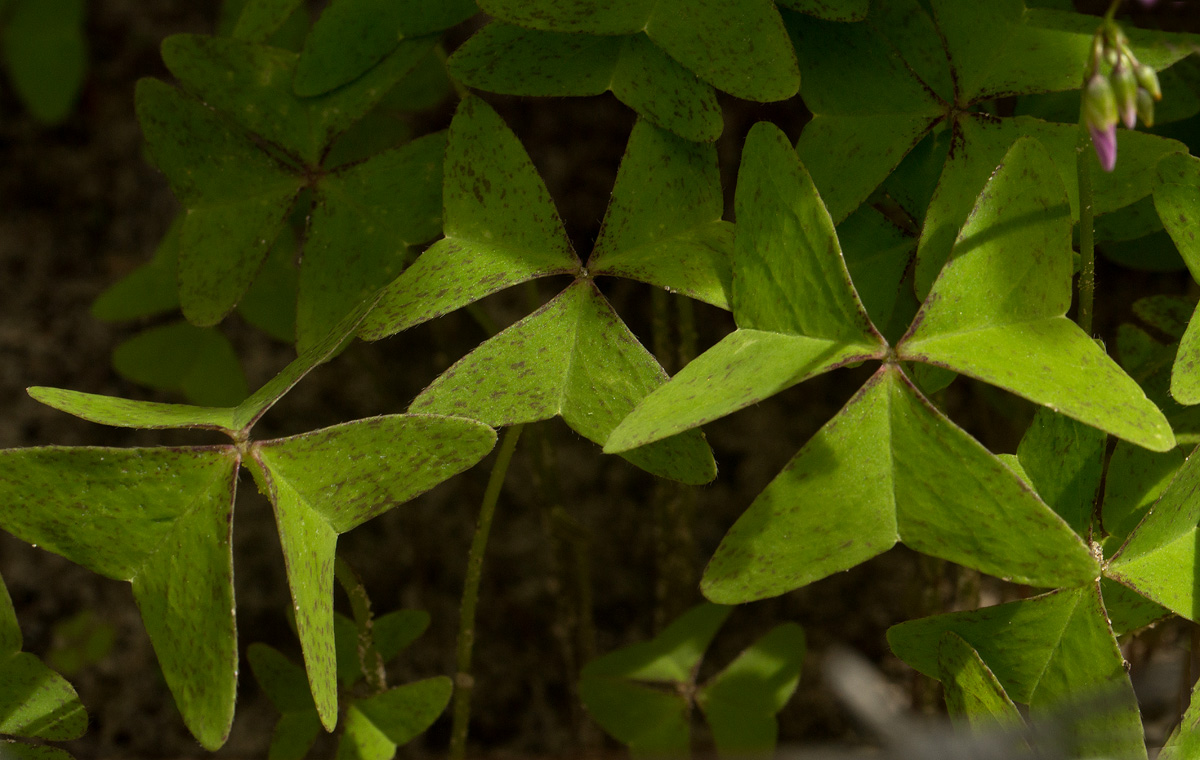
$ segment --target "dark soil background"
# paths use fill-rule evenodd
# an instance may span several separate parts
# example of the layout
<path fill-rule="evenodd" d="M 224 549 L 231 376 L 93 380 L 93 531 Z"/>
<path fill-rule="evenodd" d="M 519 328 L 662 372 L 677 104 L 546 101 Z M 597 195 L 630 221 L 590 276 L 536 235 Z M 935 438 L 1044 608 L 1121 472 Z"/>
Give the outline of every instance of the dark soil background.
<path fill-rule="evenodd" d="M 725 531 L 778 470 L 860 385 L 865 370 L 840 372 L 805 384 L 708 428 L 722 473 L 714 484 L 685 493 L 661 484 L 553 422 L 528 428 L 505 486 L 487 559 L 478 621 L 473 752 L 494 756 L 574 756 L 616 749 L 581 712 L 573 687 L 576 671 L 591 656 L 644 638 L 700 599 L 696 586 L 701 568 Z M 133 445 L 207 441 L 203 435 L 112 430 L 34 404 L 23 388 L 41 384 L 136 398 L 176 400 L 123 381 L 109 366 L 111 349 L 146 325 L 108 325 L 89 316 L 89 305 L 103 289 L 149 258 L 178 209 L 162 176 L 143 161 L 132 96 L 137 77 L 168 77 L 157 54 L 160 41 L 173 32 L 212 32 L 217 2 L 96 0 L 89 6 L 90 69 L 78 107 L 65 124 L 50 129 L 30 120 L 5 84 L 0 90 L 0 445 Z M 0 570 L 14 600 L 28 650 L 46 658 L 68 647 L 58 626 L 87 610 L 116 635 L 107 655 L 71 677 L 92 719 L 87 737 L 67 745 L 78 759 L 208 757 L 187 732 L 162 681 L 129 589 L 0 533 Z M 805 626 L 811 648 L 800 690 L 781 716 L 783 740 L 806 743 L 863 741 L 851 718 L 820 683 L 820 655 L 833 642 L 845 643 L 870 657 L 920 704 L 933 705 L 932 692 L 888 655 L 883 632 L 896 622 L 939 610 L 956 599 L 959 572 L 900 549 L 797 592 L 737 610 L 711 650 L 710 669 L 723 664 L 776 622 L 794 620 Z M 454 671 L 453 643 L 466 554 L 490 459 L 476 469 L 343 537 L 340 548 L 364 578 L 378 612 L 414 607 L 431 613 L 432 627 L 390 670 L 393 682 Z M 392 339 L 353 348 L 303 381 L 255 430 L 263 436 L 290 434 L 365 416 L 402 411 L 421 388 L 487 336 L 468 318 L 453 315 Z M 489 98 L 525 144 L 542 173 L 582 256 L 596 239 L 633 115 L 610 96 L 592 99 L 527 101 Z M 299 658 L 284 615 L 289 602 L 271 510 L 248 478 L 242 481 L 234 531 L 240 646 L 264 640 Z M 951 416 L 995 451 L 1012 451 L 1033 411 L 1027 403 L 959 381 L 945 399 Z M 216 757 L 264 757 L 276 715 L 243 664 L 238 714 L 229 743 Z M 806 116 L 798 102 L 765 106 L 726 100 L 726 133 L 719 145 L 726 184 L 731 189 L 742 138 L 754 120 L 771 119 L 795 138 Z M 1140 275 L 1101 269 L 1100 328 L 1108 337 L 1136 294 L 1187 291 L 1187 274 Z M 228 327 L 254 388 L 291 359 L 291 350 L 233 320 Z M 648 288 L 621 282 L 609 295 L 649 345 Z M 700 306 L 701 349 L 733 327 L 728 315 Z M 504 325 L 524 315 L 520 298 L 502 294 L 484 303 L 490 315 Z M 442 754 L 449 727 L 445 718 L 404 754 Z M 1163 626 L 1151 650 L 1173 653 L 1180 626 Z M 990 603 L 1022 592 L 997 585 L 983 588 Z M 677 515 L 688 530 L 663 529 L 663 515 Z M 448 124 L 452 103 L 431 118 L 435 127 Z M 1187 676 L 1169 675 L 1167 702 Z M 576 589 L 590 581 L 590 608 Z"/>

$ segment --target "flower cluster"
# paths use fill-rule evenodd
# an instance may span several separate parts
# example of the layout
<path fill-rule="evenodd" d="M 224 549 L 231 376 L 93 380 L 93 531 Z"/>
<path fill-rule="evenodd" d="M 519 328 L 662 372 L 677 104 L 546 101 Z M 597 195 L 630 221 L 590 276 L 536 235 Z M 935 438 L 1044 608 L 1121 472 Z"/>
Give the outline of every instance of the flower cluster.
<path fill-rule="evenodd" d="M 1146 126 L 1152 126 L 1154 121 L 1154 102 L 1161 99 L 1162 93 L 1154 67 L 1139 62 L 1129 46 L 1127 38 L 1115 23 L 1108 21 L 1096 33 L 1088 66 L 1085 74 L 1082 101 L 1083 120 L 1089 131 L 1101 166 L 1107 171 L 1112 171 L 1115 166 L 1117 153 L 1116 128 L 1118 120 L 1132 130 L 1139 117 Z"/>

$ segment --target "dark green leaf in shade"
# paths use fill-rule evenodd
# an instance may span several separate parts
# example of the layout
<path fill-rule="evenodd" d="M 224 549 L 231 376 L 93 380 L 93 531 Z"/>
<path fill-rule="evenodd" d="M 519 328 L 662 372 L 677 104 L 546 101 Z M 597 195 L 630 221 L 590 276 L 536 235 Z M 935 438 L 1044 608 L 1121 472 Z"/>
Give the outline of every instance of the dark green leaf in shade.
<path fill-rule="evenodd" d="M 946 108 L 939 97 L 903 59 L 895 55 L 879 24 L 873 18 L 862 24 L 844 24 L 791 14 L 784 15 L 805 78 L 804 99 L 815 115 L 797 142 L 797 151 L 811 173 L 835 222 L 840 222 L 861 203 L 919 141 Z M 914 0 L 902 15 L 907 19 L 925 15 Z"/>
<path fill-rule="evenodd" d="M 1200 281 L 1200 245 L 1197 241 L 1195 209 L 1200 201 L 1200 160 L 1183 152 L 1165 155 L 1158 164 L 1154 187 L 1154 202 L 1163 226 L 1170 235 L 1192 274 L 1193 278 Z"/>
<path fill-rule="evenodd" d="M 730 530 L 707 567 L 701 586 L 707 598 L 724 603 L 738 603 L 778 595 L 858 564 L 887 550 L 898 540 L 919 551 L 1019 582 L 1046 587 L 1084 583 L 1098 576 L 1097 563 L 1079 537 L 1008 468 L 927 402 L 896 367 L 887 364 L 808 442 Z M 829 504 L 837 505 L 839 520 L 832 528 L 826 517 Z"/>
<path fill-rule="evenodd" d="M 233 308 L 249 286 L 283 226 L 289 210 L 303 180 L 273 160 L 244 135 L 233 132 L 223 120 L 203 104 L 156 80 L 146 78 L 138 82 L 136 97 L 137 111 L 151 158 L 164 173 L 185 209 L 178 260 L 179 297 L 185 316 L 196 325 L 214 325 Z"/>
<path fill-rule="evenodd" d="M 336 661 L 333 614 L 334 554 L 338 535 L 417 495 L 475 464 L 493 447 L 496 433 L 486 426 L 470 420 L 416 415 L 396 415 L 365 419 L 296 436 L 254 444 L 253 470 L 261 488 L 274 504 L 296 615 L 296 624 L 316 705 L 324 726 L 332 729 L 337 715 Z"/>
<path fill-rule="evenodd" d="M 268 754 L 268 760 L 299 760 L 307 754 L 322 729 L 304 669 L 296 665 L 281 653 L 267 645 L 255 642 L 247 648 L 247 658 L 257 681 L 281 716 L 275 727 Z"/>
<path fill-rule="evenodd" d="M 63 750 L 48 745 L 33 745 L 0 739 L 0 754 L 7 760 L 75 760 L 72 756 Z"/>
<path fill-rule="evenodd" d="M 666 627 L 660 634 L 650 641 L 636 644 L 614 651 L 587 664 L 582 671 L 582 678 L 619 678 L 658 683 L 682 684 L 694 679 L 696 669 L 713 639 L 732 611 L 733 607 L 704 603 L 690 609 Z"/>
<path fill-rule="evenodd" d="M 984 380 L 1092 426 L 1159 452 L 1175 447 L 1175 439 L 1165 417 L 1136 384 L 1086 334 L 1064 316 L 1071 302 L 1071 223 L 1066 195 L 1045 149 L 1032 139 L 1017 140 L 985 188 L 958 237 L 950 262 L 945 266 L 911 328 L 896 350 L 902 359 L 927 362 Z"/>
<path fill-rule="evenodd" d="M 276 709 L 282 714 L 302 712 L 315 709 L 304 671 L 279 651 L 265 644 L 255 642 L 247 648 L 247 658 L 255 678 Z"/>
<path fill-rule="evenodd" d="M 579 684 L 581 698 L 590 715 L 612 736 L 629 747 L 634 758 L 657 757 L 682 757 L 688 754 L 690 734 L 688 703 L 681 696 L 650 686 L 621 679 L 589 678 L 585 676 Z"/>
<path fill-rule="evenodd" d="M 356 710 L 369 721 L 395 746 L 404 745 L 427 729 L 445 709 L 449 702 L 453 688 L 451 680 L 443 675 L 392 688 L 385 692 L 356 701 L 350 709 Z"/>
<path fill-rule="evenodd" d="M 731 263 L 734 235 L 733 224 L 722 221 L 723 201 L 715 147 L 693 143 L 639 120 L 632 131 L 599 237 L 587 265 L 592 275 L 613 275 L 643 281 L 728 310 L 732 276 Z"/>
<path fill-rule="evenodd" d="M 899 339 L 917 312 L 919 304 L 913 295 L 909 270 L 915 252 L 916 240 L 899 228 L 875 208 L 862 207 L 837 226 L 837 233 L 848 273 L 870 319 L 889 340 Z"/>
<path fill-rule="evenodd" d="M 984 12 L 954 0 L 932 3 L 915 0 L 876 0 L 866 21 L 858 24 L 840 24 L 791 13 L 784 14 L 804 74 L 805 100 L 815 115 L 799 139 L 798 150 L 811 171 L 836 222 L 858 206 L 930 129 L 943 122 L 954 135 L 941 187 L 930 210 L 919 260 L 929 258 L 917 276 L 918 295 L 922 297 L 947 254 L 975 196 L 1013 140 L 992 133 L 987 144 L 976 146 L 973 135 L 985 124 L 1003 132 L 1015 129 L 1023 134 L 1054 133 L 1057 143 L 1049 146 L 1075 204 L 1075 148 L 1080 130 L 1073 114 L 1069 124 L 1052 124 L 1028 117 L 1002 118 L 971 112 L 972 107 L 997 97 L 1079 88 L 1096 24 L 1091 16 L 1035 9 L 1027 11 L 1018 0 L 991 3 Z M 1142 198 L 1149 190 L 1149 167 L 1164 153 L 1181 150 L 1178 142 L 1121 129 L 1117 176 L 1095 170 L 1096 213 L 1105 213 Z M 1133 49 L 1144 63 L 1161 70 L 1187 55 L 1194 37 L 1128 30 Z"/>
<path fill-rule="evenodd" d="M 197 327 L 184 321 L 148 329 L 116 346 L 112 356 L 113 366 L 123 377 L 151 388 L 181 392 L 190 403 L 205 407 L 233 407 L 247 397 L 248 391 L 240 363 L 229 340 L 217 329 Z"/>
<path fill-rule="evenodd" d="M 87 728 L 87 716 L 73 687 L 60 675 L 49 668 L 34 656 L 20 651 L 22 644 L 21 633 L 10 596 L 0 580 L 0 734 L 56 740 L 69 740 L 81 736 Z M 5 749 L 0 747 L 0 756 L 4 756 Z"/>
<path fill-rule="evenodd" d="M 1169 610 L 1143 596 L 1132 589 L 1104 576 L 1101 580 L 1101 588 L 1105 609 L 1114 633 L 1118 637 L 1138 631 L 1172 614 Z"/>
<path fill-rule="evenodd" d="M 526 96 L 595 96 L 607 91 L 611 85 L 614 68 L 625 44 L 622 36 L 599 36 L 531 30 L 494 20 L 472 35 L 448 60 L 449 71 L 465 85 L 492 92 Z"/>
<path fill-rule="evenodd" d="M 294 88 L 296 95 L 307 97 L 321 95 L 360 78 L 410 38 L 431 35 L 457 24 L 476 13 L 474 0 L 337 0 L 328 5 L 316 22 L 305 42 L 295 69 Z"/>
<path fill-rule="evenodd" d="M 1200 519 L 1200 458 L 1193 452 L 1176 473 L 1170 484 L 1108 564 L 1105 574 L 1182 616 L 1192 620 L 1200 619 L 1200 597 L 1196 594 L 1200 584 L 1200 565 L 1197 561 L 1198 523 Z"/>
<path fill-rule="evenodd" d="M 1036 413 L 1017 450 L 1020 464 L 1043 501 L 1053 509 L 1080 535 L 1086 537 L 1092 522 L 1093 508 L 1103 475 L 1106 440 L 1105 433 L 1041 407 Z"/>
<path fill-rule="evenodd" d="M 187 725 L 202 745 L 213 751 L 223 744 L 232 722 L 238 661 L 233 607 L 231 521 L 238 456 L 233 447 L 130 449 L 44 447 L 0 451 L 0 463 L 7 474 L 0 484 L 0 526 L 17 537 L 61 555 L 101 575 L 132 582 L 134 594 L 166 680 Z"/>
<path fill-rule="evenodd" d="M 442 193 L 442 160 L 445 147 L 445 134 L 439 131 L 325 177 L 317 191 L 300 273 L 296 320 L 297 350 L 302 351 L 322 338 L 346 314 L 397 277 L 409 261 L 411 247 L 429 241 L 441 233 Z"/>
<path fill-rule="evenodd" d="M 283 714 L 273 730 L 267 760 L 301 760 L 308 755 L 311 748 L 323 731 L 316 709 L 313 707 L 304 712 Z"/>
<path fill-rule="evenodd" d="M 304 0 L 247 0 L 232 31 L 233 38 L 259 43 L 265 42 L 281 28 L 288 19 L 305 5 Z"/>
<path fill-rule="evenodd" d="M 425 631 L 429 624 L 430 618 L 427 612 L 413 610 L 398 610 L 373 619 L 372 633 L 376 649 L 385 663 L 395 657 L 398 652 L 409 645 Z M 354 621 L 341 613 L 335 613 L 334 624 L 338 679 L 346 689 L 351 687 L 363 677 L 358 644 L 358 629 Z"/>
<path fill-rule="evenodd" d="M 579 271 L 580 266 L 549 193 L 521 144 L 491 107 L 478 98 L 464 99 L 450 127 L 445 161 L 443 194 L 445 239 L 437 242 L 384 291 L 374 311 L 366 318 L 360 334 L 369 340 L 385 337 L 463 306 L 501 289 L 546 275 Z"/>
<path fill-rule="evenodd" d="M 291 78 L 297 64 L 297 54 L 289 51 L 227 38 L 182 34 L 167 38 L 163 44 L 163 60 L 187 90 L 243 127 L 287 151 L 309 166 L 316 166 L 333 140 L 374 108 L 392 86 L 415 67 L 431 50 L 434 41 L 426 38 L 404 41 L 376 68 L 352 84 L 320 97 L 299 98 L 291 91 Z"/>
<path fill-rule="evenodd" d="M 1189 705 L 1179 724 L 1174 730 L 1158 755 L 1158 760 L 1186 760 L 1200 755 L 1200 699 L 1197 695 L 1197 691 L 1194 686 Z"/>
<path fill-rule="evenodd" d="M 490 339 L 447 370 L 414 400 L 410 411 L 465 416 L 499 427 L 561 416 L 574 431 L 601 445 L 616 426 L 640 400 L 667 380 L 666 374 L 589 280 L 578 280 L 543 308 Z M 654 474 L 692 484 L 706 483 L 716 476 L 715 461 L 702 435 L 697 431 L 621 454 L 632 463 Z"/>
<path fill-rule="evenodd" d="M 724 125 L 722 112 L 713 88 L 642 35 L 625 37 L 613 70 L 610 87 L 614 96 L 649 121 L 686 139 L 696 142 L 713 142 L 721 135 Z"/>
<path fill-rule="evenodd" d="M 298 241 L 290 227 L 285 227 L 255 280 L 237 306 L 238 313 L 250 324 L 279 341 L 290 344 L 295 342 L 296 301 L 297 297 L 298 275 L 296 264 Z"/>
<path fill-rule="evenodd" d="M 1105 479 L 1105 488 L 1101 514 L 1105 532 L 1123 541 L 1142 519 L 1153 503 L 1161 496 L 1184 461 L 1184 453 L 1179 449 L 1163 452 L 1153 452 L 1123 441 L 1117 443 L 1108 464 Z"/>
<path fill-rule="evenodd" d="M 966 723 L 975 730 L 987 730 L 999 727 L 1010 728 L 1023 726 L 1023 718 L 995 676 L 972 646 L 952 630 L 947 630 L 938 641 L 937 678 L 944 686 L 947 709 L 952 719 Z"/>
<path fill-rule="evenodd" d="M 151 261 L 138 267 L 102 292 L 92 304 L 91 312 L 93 316 L 104 321 L 121 322 L 173 311 L 179 307 L 176 279 L 176 263 L 183 217 L 177 216 L 159 244 Z"/>
<path fill-rule="evenodd" d="M 1101 215 L 1094 220 L 1094 238 L 1100 243 L 1125 242 L 1142 238 L 1157 232 L 1162 231 L 1163 227 L 1154 204 L 1153 195 L 1148 195 L 1139 200 L 1115 211 Z"/>
<path fill-rule="evenodd" d="M 806 647 L 803 629 L 795 623 L 785 623 L 774 628 L 748 648 L 720 672 L 711 678 L 697 694 L 697 702 L 704 713 L 718 751 L 722 756 L 743 757 L 750 755 L 768 754 L 774 750 L 778 732 L 778 725 L 775 717 L 791 697 L 798 684 Z"/>
<path fill-rule="evenodd" d="M 400 30 L 408 4 L 389 0 L 337 0 L 329 4 L 314 24 L 301 52 L 294 74 L 294 89 L 297 95 L 307 97 L 323 94 L 354 80 L 379 62 L 396 47 L 402 37 Z"/>
<path fill-rule="evenodd" d="M 85 34 L 85 0 L 18 0 L 0 32 L 5 67 L 16 92 L 37 119 L 48 124 L 56 124 L 66 119 L 74 105 L 85 78 L 87 63 L 87 42 Z"/>
<path fill-rule="evenodd" d="M 866 17 L 870 0 L 779 0 L 780 5 L 823 19 L 833 21 L 861 21 Z"/>
<path fill-rule="evenodd" d="M 595 35 L 623 35 L 644 33 L 659 47 L 706 82 L 737 97 L 761 101 L 784 100 L 796 94 L 800 83 L 794 55 L 777 10 L 769 0 L 744 0 L 734 8 L 718 0 L 683 3 L 655 3 L 644 0 L 624 0 L 618 3 L 585 3 L 565 4 L 549 0 L 485 0 L 480 8 L 498 19 L 529 29 L 559 32 L 579 32 Z"/>
<path fill-rule="evenodd" d="M 669 625 L 654 639 L 614 651 L 587 664 L 581 673 L 580 690 L 584 705 L 595 720 L 610 734 L 627 745 L 635 756 L 678 755 L 686 752 L 690 733 L 688 717 L 690 702 L 675 689 L 666 690 L 658 687 L 693 683 L 698 666 L 711 641 L 733 608 L 710 604 L 702 604 L 692 608 Z"/>
<path fill-rule="evenodd" d="M 449 60 L 450 69 L 464 84 L 487 91 L 530 96 L 596 96 L 608 90 L 650 122 L 692 141 L 711 142 L 719 136 L 724 125 L 714 90 L 640 34 L 621 36 L 597 36 L 526 29 L 495 21 L 472 36 Z"/>
<path fill-rule="evenodd" d="M 938 678 L 940 645 L 946 632 L 954 632 L 975 650 L 1013 701 L 1030 705 L 1035 727 L 1043 716 L 1050 726 L 1068 729 L 1071 757 L 1146 758 L 1141 718 L 1121 653 L 1107 620 L 1097 583 L 1078 588 L 1058 590 L 1041 596 L 972 611 L 946 614 L 903 623 L 888 630 L 888 641 L 897 656 L 922 673 Z M 1088 699 L 1100 700 L 1105 708 L 1097 710 L 1089 705 Z"/>
<path fill-rule="evenodd" d="M 1161 294 L 1140 298 L 1132 304 L 1133 314 L 1148 325 L 1177 340 L 1184 336 L 1195 309 L 1195 299 L 1184 297 Z"/>

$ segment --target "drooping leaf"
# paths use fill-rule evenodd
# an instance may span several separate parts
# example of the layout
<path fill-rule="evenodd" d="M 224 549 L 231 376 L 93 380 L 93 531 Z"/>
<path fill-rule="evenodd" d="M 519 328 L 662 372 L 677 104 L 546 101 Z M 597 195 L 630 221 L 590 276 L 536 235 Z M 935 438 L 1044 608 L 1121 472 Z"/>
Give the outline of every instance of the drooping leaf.
<path fill-rule="evenodd" d="M 732 274 L 733 224 L 722 221 L 723 203 L 715 148 L 691 143 L 639 120 L 630 137 L 599 238 L 587 264 L 590 274 L 621 276 L 653 284 L 728 309 Z"/>
<path fill-rule="evenodd" d="M 783 708 L 798 686 L 806 645 L 803 629 L 795 623 L 785 623 L 774 628 L 744 651 L 732 662 L 706 683 L 697 695 L 697 700 L 711 729 L 718 752 L 724 756 L 739 757 L 770 753 L 775 747 L 778 729 L 775 715 Z"/>
<path fill-rule="evenodd" d="M 223 334 L 214 328 L 197 327 L 185 321 L 150 328 L 119 344 L 112 352 L 113 368 L 124 377 L 147 387 L 180 392 L 193 405 L 208 407 L 231 407 L 245 399 L 248 391 L 240 363 L 231 343 Z"/>
<path fill-rule="evenodd" d="M 89 421 L 112 426 L 146 429 L 191 427 L 233 432 L 237 429 L 234 410 L 226 408 L 210 408 L 179 404 L 168 404 L 118 398 L 63 389 L 36 386 L 28 389 L 30 396 L 41 403 Z"/>
<path fill-rule="evenodd" d="M 436 243 L 383 292 L 377 306 L 364 323 L 361 333 L 368 341 L 385 337 L 470 303 L 498 290 L 541 276 L 577 271 L 580 266 L 546 188 L 518 140 L 491 107 L 475 97 L 463 100 L 449 130 L 445 162 L 443 197 L 445 238 Z"/>
<path fill-rule="evenodd" d="M 186 208 L 178 257 L 179 298 L 186 318 L 200 326 L 216 324 L 233 308 L 249 286 L 282 227 L 303 180 L 260 150 L 246 135 L 235 132 L 208 108 L 158 80 L 144 79 L 138 82 L 136 97 L 137 112 L 153 161 L 167 176 L 177 197 Z"/>
<path fill-rule="evenodd" d="M 435 133 L 326 177 L 317 191 L 300 273 L 296 323 L 298 350 L 302 351 L 325 335 L 343 316 L 392 281 L 409 261 L 411 247 L 431 240 L 441 233 L 442 158 L 445 148 L 445 133 Z"/>
<path fill-rule="evenodd" d="M 134 594 L 167 683 L 189 728 L 204 747 L 214 750 L 224 743 L 232 721 L 236 686 L 237 655 L 232 586 L 231 514 L 238 457 L 233 447 L 117 449 L 49 447 L 0 451 L 0 460 L 7 475 L 0 483 L 0 527 L 25 541 L 47 549 L 102 575 L 132 582 Z"/>
<path fill-rule="evenodd" d="M 1047 721 L 1049 730 L 1064 731 L 1070 742 L 1068 751 L 1079 757 L 1146 757 L 1142 721 L 1121 653 L 1109 627 L 1096 583 L 1076 589 L 1065 589 L 1024 600 L 968 612 L 952 613 L 903 623 L 888 630 L 888 641 L 895 653 L 917 670 L 935 678 L 940 675 L 939 652 L 944 633 L 954 632 L 973 648 L 1013 701 L 1029 704 L 1035 725 L 1041 720 Z M 1104 706 L 1098 710 L 1087 703 L 1090 698 Z"/>
<path fill-rule="evenodd" d="M 999 727 L 1022 726 L 1023 719 L 995 676 L 972 646 L 952 630 L 947 630 L 938 641 L 937 678 L 943 683 L 948 711 L 952 719 L 965 720 L 973 729 L 982 730 Z"/>
<path fill-rule="evenodd" d="M 338 535 L 417 495 L 477 463 L 495 444 L 495 432 L 472 420 L 416 415 L 395 415 L 361 420 L 283 439 L 254 444 L 254 473 L 274 506 L 296 613 L 296 623 L 314 698 L 323 724 L 332 729 L 337 714 L 336 663 L 333 615 L 334 554 Z"/>
<path fill-rule="evenodd" d="M 884 366 L 848 404 L 808 442 L 727 533 L 705 571 L 701 587 L 707 598 L 724 603 L 738 603 L 778 595 L 858 564 L 902 541 L 912 548 L 999 576 L 1042 587 L 1084 583 L 1098 576 L 1097 563 L 1079 537 L 999 460 L 933 408 L 895 367 Z M 827 509 L 836 503 L 839 521 L 830 525 Z"/>
<path fill-rule="evenodd" d="M 485 0 L 480 7 L 492 16 L 528 29 L 601 35 L 645 34 L 669 55 L 694 72 L 701 79 L 737 97 L 761 101 L 783 100 L 794 95 L 800 85 L 794 56 L 778 12 L 768 0 L 747 0 L 738 4 L 736 9 L 716 0 L 684 3 L 650 3 L 634 0 L 604 5 L 589 4 L 584 6 L 566 5 L 548 0 Z"/>
<path fill-rule="evenodd" d="M 1197 561 L 1197 524 L 1200 520 L 1200 500 L 1196 497 L 1200 486 L 1200 458 L 1193 452 L 1184 462 L 1168 486 L 1107 566 L 1105 574 L 1186 618 L 1194 620 L 1200 617 L 1200 597 L 1196 593 L 1200 586 L 1200 565 Z"/>
<path fill-rule="evenodd" d="M 640 34 L 621 36 L 598 36 L 527 29 L 495 21 L 475 34 L 453 54 L 447 65 L 463 84 L 488 91 L 527 96 L 577 96 L 598 95 L 608 90 L 650 122 L 689 140 L 708 143 L 719 137 L 724 125 L 713 88 Z"/>
<path fill-rule="evenodd" d="M 411 411 L 471 417 L 497 427 L 561 416 L 572 429 L 601 446 L 618 423 L 640 400 L 667 380 L 665 372 L 620 319 L 591 281 L 579 280 L 538 311 L 495 336 L 447 370 L 412 402 Z M 716 465 L 701 433 L 697 431 L 621 454 L 636 465 L 652 473 L 691 484 L 706 483 L 716 476 Z"/>
<path fill-rule="evenodd" d="M 15 90 L 36 118 L 48 124 L 56 124 L 66 119 L 74 105 L 84 80 L 87 63 L 87 43 L 85 33 L 85 0 L 18 0 L 5 22 L 0 37 L 5 65 Z"/>
<path fill-rule="evenodd" d="M 1176 442 L 1167 420 L 1136 383 L 1065 315 L 1071 300 L 1071 222 L 1065 195 L 1047 152 L 1035 140 L 1017 140 L 985 187 L 969 220 L 960 232 L 953 253 L 909 331 L 896 350 L 903 359 L 932 363 L 989 382 L 1092 426 L 1159 452 L 1173 448 Z"/>

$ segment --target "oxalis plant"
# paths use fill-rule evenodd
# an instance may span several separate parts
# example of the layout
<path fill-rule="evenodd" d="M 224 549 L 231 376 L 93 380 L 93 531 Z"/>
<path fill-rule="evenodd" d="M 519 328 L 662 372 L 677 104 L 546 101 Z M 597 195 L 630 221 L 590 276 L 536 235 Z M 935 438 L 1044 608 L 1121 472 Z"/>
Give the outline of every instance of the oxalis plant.
<path fill-rule="evenodd" d="M 683 489 L 717 478 L 716 460 L 700 428 L 819 375 L 854 366 L 863 383 L 731 525 L 704 570 L 684 579 L 708 599 L 665 624 L 652 639 L 580 663 L 575 693 L 597 724 L 637 755 L 687 755 L 699 713 L 718 752 L 730 755 L 772 752 L 806 652 L 803 629 L 785 620 L 718 669 L 701 670 L 705 652 L 736 605 L 781 595 L 861 564 L 898 544 L 1012 584 L 1005 603 L 922 617 L 891 627 L 886 640 L 897 657 L 941 684 L 950 716 L 978 729 L 1057 729 L 1074 757 L 1147 758 L 1142 720 L 1121 650 L 1132 635 L 1171 615 L 1196 621 L 1200 466 L 1188 450 L 1200 440 L 1200 333 L 1191 298 L 1156 293 L 1129 305 L 1135 317 L 1107 346 L 1093 337 L 1093 313 L 1116 306 L 1094 282 L 1097 250 L 1119 265 L 1200 273 L 1195 221 L 1200 204 L 1200 70 L 1188 59 L 1200 36 L 1133 28 L 1115 2 L 1103 18 L 1077 13 L 1065 2 L 894 0 L 588 4 L 541 0 L 333 0 L 314 20 L 300 0 L 247 0 L 227 5 L 220 35 L 174 35 L 161 48 L 176 84 L 143 79 L 135 97 L 148 151 L 183 207 L 153 260 L 104 293 L 93 310 L 113 322 L 173 314 L 117 350 L 114 367 L 139 383 L 181 393 L 190 404 L 129 400 L 36 386 L 29 393 L 44 404 L 106 426 L 218 430 L 226 443 L 122 449 L 50 446 L 0 451 L 0 528 L 110 578 L 128 581 L 185 725 L 206 749 L 222 747 L 233 723 L 239 661 L 231 541 L 238 472 L 245 467 L 274 508 L 303 664 L 260 642 L 245 648 L 251 671 L 280 713 L 270 757 L 303 758 L 321 731 L 340 730 L 338 757 L 388 758 L 450 708 L 450 756 L 467 753 L 476 608 L 489 533 L 524 426 L 559 416 L 576 434 Z M 430 622 L 420 610 L 376 612 L 337 537 L 477 464 L 492 450 L 502 429 L 467 559 L 454 671 L 395 686 L 385 668 Z M 378 341 L 463 308 L 491 336 L 427 385 L 405 413 L 371 417 L 284 438 L 256 438 L 255 424 L 306 375 L 358 338 Z M 475 89 L 523 97 L 612 94 L 637 114 L 593 250 L 577 251 L 521 141 Z M 22 757 L 57 758 L 66 753 L 43 742 L 79 737 L 87 722 L 70 684 L 26 652 L 6 592 L 0 604 L 0 750 Z M 960 377 L 1022 397 L 1038 408 L 1015 453 L 992 452 L 946 415 L 944 390 Z M 777 124 L 759 121 L 744 136 L 728 222 L 716 145 L 724 129 L 719 91 L 752 103 L 800 98 L 812 115 L 794 144 Z M 251 395 L 221 324 L 235 310 L 250 324 L 296 347 L 296 360 Z M 654 351 L 645 347 L 605 295 L 616 278 L 653 289 Z M 527 316 L 501 326 L 480 299 L 549 276 L 563 287 L 548 300 L 526 284 Z M 692 300 L 732 313 L 735 330 L 701 352 Z M 1200 753 L 1200 699 L 1158 755 L 1182 760 Z M 449 96 L 460 99 L 447 129 L 423 135 L 409 125 Z M 352 617 L 334 611 L 335 583 L 344 588 Z"/>

